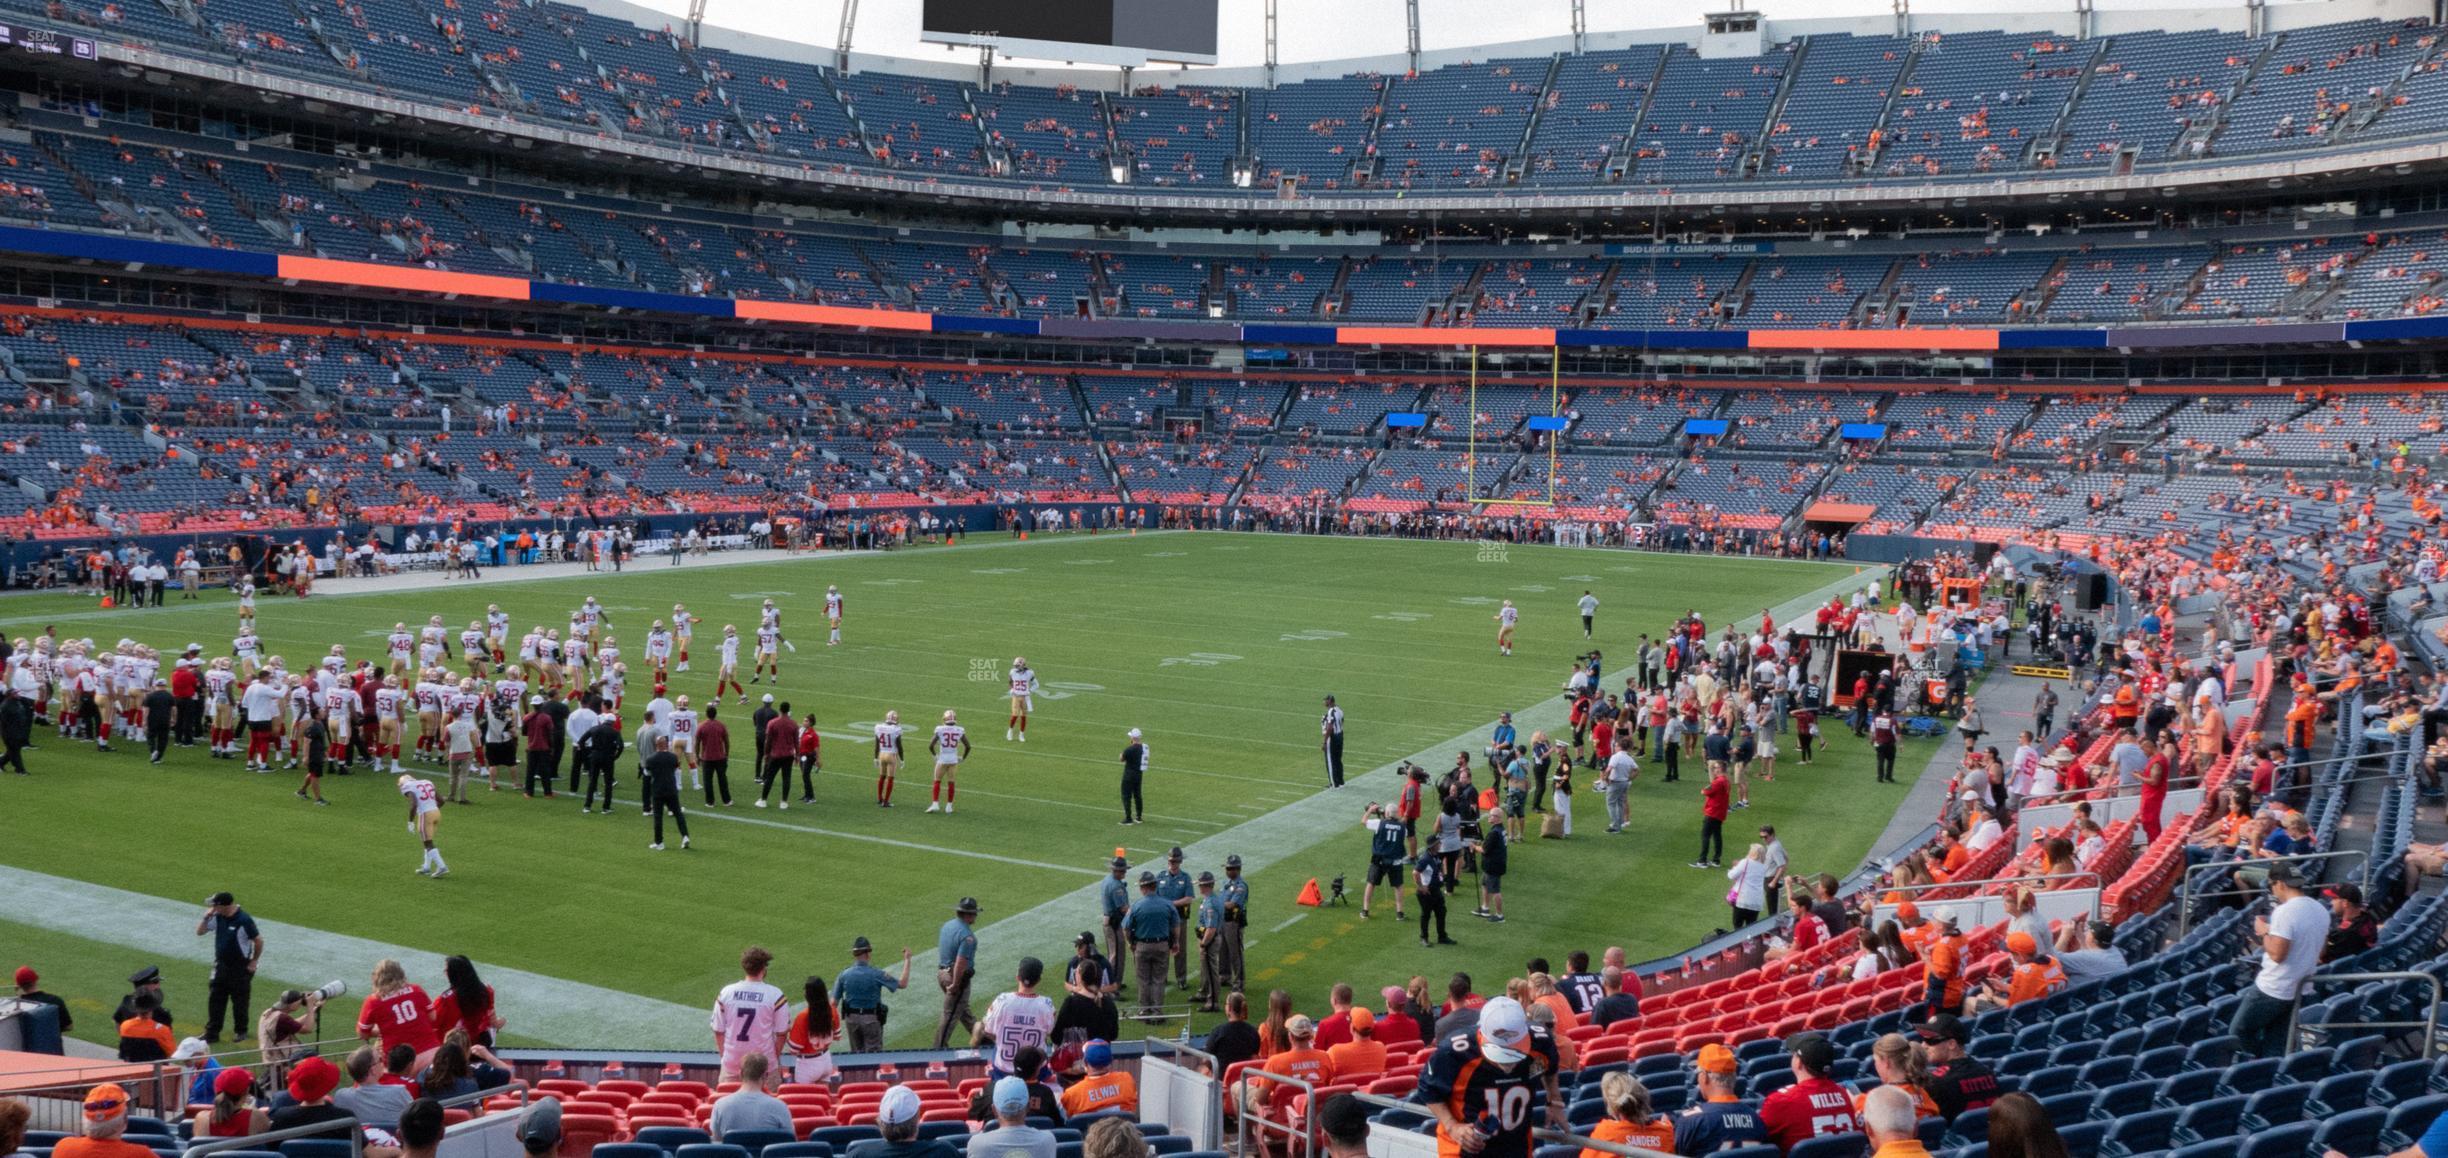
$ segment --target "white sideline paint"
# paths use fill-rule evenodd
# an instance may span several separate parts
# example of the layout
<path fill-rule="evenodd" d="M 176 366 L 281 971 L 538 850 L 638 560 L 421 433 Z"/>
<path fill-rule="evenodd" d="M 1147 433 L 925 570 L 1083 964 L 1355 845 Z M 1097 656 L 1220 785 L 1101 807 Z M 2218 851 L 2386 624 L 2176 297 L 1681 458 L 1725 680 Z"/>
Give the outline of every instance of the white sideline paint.
<path fill-rule="evenodd" d="M 519 1036 L 568 1043 L 613 1042 L 635 1049 L 707 1049 L 711 1044 L 710 1007 L 696 1008 L 478 961 L 481 973 L 515 1020 L 510 1030 Z M 0 918 L 135 950 L 150 957 L 209 965 L 213 941 L 193 935 L 199 903 L 175 901 L 0 865 Z M 371 965 L 386 957 L 400 960 L 411 976 L 437 980 L 442 977 L 442 955 L 260 918 L 261 931 L 282 975 L 294 979 L 337 978 L 349 982 L 350 993 L 335 1010 L 344 1020 L 364 994 Z M 255 995 L 259 1003 L 269 1003 L 260 987 Z"/>
<path fill-rule="evenodd" d="M 0 865 L 0 919 L 135 949 L 157 957 L 202 964 L 210 961 L 210 940 L 193 936 L 195 905 Z M 519 1011 L 518 1035 L 566 1043 L 618 1042 L 633 1049 L 702 1049 L 709 1044 L 708 1012 L 666 1001 L 477 962 L 508 1008 Z M 1187 863 L 1221 865 L 1224 855 L 1238 852 L 1249 874 L 1338 834 L 1357 831 L 1360 807 L 1369 798 L 1392 799 L 1398 760 L 1348 778 L 1342 795 L 1324 788 L 1185 847 Z M 1089 884 L 979 929 L 979 992 L 997 992 L 1023 955 L 1055 951 L 1079 930 L 1096 925 L 1098 884 Z M 261 922 L 267 941 L 277 947 L 284 975 L 348 978 L 354 989 L 375 959 L 398 958 L 414 976 L 439 977 L 441 955 L 285 923 Z M 1809 615 L 1831 595 L 1850 593 L 1887 568 L 1867 565 L 1772 610 L 1781 623 Z M 889 1035 L 891 1044 L 931 1038 L 936 999 L 915 976 L 904 1029 Z M 1567 712 L 1559 694 L 1512 714 L 1520 731 L 1561 730 Z M 1440 752 L 1476 749 L 1494 723 L 1492 717 L 1477 728 L 1412 755 L 1411 761 L 1435 766 Z M 1046 864 L 982 854 L 1021 865 L 1104 875 L 1097 867 Z M 798 829 L 798 824 L 707 812 L 701 814 L 768 827 Z M 880 838 L 861 838 L 933 851 L 932 846 Z M 983 549 L 1016 539 L 956 549 Z M 1138 848 L 1152 861 L 1162 854 Z"/>
<path fill-rule="evenodd" d="M 1217 834 L 1183 846 L 1186 865 L 1219 871 L 1227 854 L 1241 855 L 1245 877 L 1336 836 L 1358 834 L 1365 802 L 1394 800 L 1399 788 L 1398 760 L 1347 777 L 1343 791 L 1324 788 Z M 1089 885 L 979 928 L 977 968 L 979 992 L 999 992 L 1022 956 L 1056 951 L 1081 930 L 1094 930 L 1102 920 L 1098 900 L 1100 885 Z M 1771 610 L 1778 623 L 1792 623 L 1809 616 L 1832 596 L 1848 594 L 1887 572 L 1885 566 L 1866 565 Z M 1568 715 L 1558 682 L 1559 692 L 1512 714 L 1517 729 L 1524 737 L 1539 729 L 1563 735 Z M 1441 756 L 1457 749 L 1477 754 L 1496 721 L 1492 717 L 1472 730 L 1413 754 L 1409 761 L 1434 769 L 1445 766 Z M 891 1043 L 932 1036 L 933 1018 L 923 1013 L 887 1038 Z M 1270 900 L 1253 897 L 1258 913 L 1266 913 Z M 1313 768 L 1322 786 L 1324 775 L 1322 754 Z M 1276 897 L 1290 896 L 1289 889 L 1276 889 Z"/>

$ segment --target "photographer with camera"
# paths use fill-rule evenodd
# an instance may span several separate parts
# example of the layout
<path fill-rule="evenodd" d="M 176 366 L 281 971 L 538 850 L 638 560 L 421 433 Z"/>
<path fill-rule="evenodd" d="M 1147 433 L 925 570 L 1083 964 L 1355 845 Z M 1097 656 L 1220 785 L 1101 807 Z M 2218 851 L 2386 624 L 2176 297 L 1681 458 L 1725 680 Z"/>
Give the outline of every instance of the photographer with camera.
<path fill-rule="evenodd" d="M 266 1065 L 276 1067 L 295 1060 L 303 1053 L 306 1029 L 318 1018 L 323 1004 L 344 994 L 347 990 L 344 982 L 336 980 L 312 991 L 286 990 L 278 1000 L 259 1015 L 256 1036 Z"/>

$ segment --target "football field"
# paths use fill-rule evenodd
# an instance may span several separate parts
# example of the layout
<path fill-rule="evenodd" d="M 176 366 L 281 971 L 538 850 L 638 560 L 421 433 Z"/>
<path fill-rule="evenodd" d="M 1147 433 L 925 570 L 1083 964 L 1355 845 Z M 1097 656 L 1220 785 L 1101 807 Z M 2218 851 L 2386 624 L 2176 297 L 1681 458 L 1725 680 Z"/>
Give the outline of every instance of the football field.
<path fill-rule="evenodd" d="M 533 625 L 565 626 L 570 609 L 594 595 L 632 668 L 627 721 L 651 694 L 640 660 L 646 625 L 681 602 L 702 617 L 692 663 L 671 685 L 703 705 L 713 679 L 713 642 L 729 622 L 752 635 L 759 605 L 772 597 L 788 636 L 780 689 L 752 684 L 749 704 L 720 706 L 739 754 L 730 809 L 683 788 L 696 848 L 649 852 L 633 764 L 625 757 L 620 809 L 583 816 L 564 783 L 555 801 L 480 792 L 478 804 L 444 809 L 439 835 L 452 872 L 437 882 L 413 874 L 420 851 L 404 828 L 405 806 L 387 775 L 327 778 L 328 809 L 294 799 L 295 773 L 249 774 L 236 762 L 176 747 L 163 766 L 125 742 L 107 756 L 38 727 L 32 777 L 0 776 L 0 967 L 33 963 L 73 1003 L 81 1036 L 96 1036 L 127 971 L 163 963 L 181 1034 L 197 1031 L 209 942 L 191 936 L 202 898 L 220 888 L 266 923 L 267 955 L 254 1004 L 284 985 L 344 978 L 361 995 L 367 967 L 384 951 L 407 951 L 413 979 L 439 991 L 428 955 L 464 952 L 500 990 L 511 1043 L 601 1048 L 704 1048 L 705 1008 L 751 942 L 776 955 L 773 980 L 797 998 L 800 978 L 848 966 L 851 939 L 878 944 L 877 964 L 915 949 L 914 992 L 895 1001 L 890 1040 L 897 1047 L 930 1041 L 938 1002 L 932 983 L 934 932 L 962 895 L 982 905 L 979 1010 L 1025 952 L 1056 962 L 1097 920 L 1093 891 L 1117 846 L 1139 867 L 1161 868 L 1165 849 L 1188 849 L 1187 870 L 1221 874 L 1228 853 L 1244 857 L 1254 889 L 1249 932 L 1250 989 L 1289 988 L 1307 1009 L 1343 978 L 1368 987 L 1460 968 L 1488 979 L 1576 947 L 1628 949 L 1636 961 L 1686 947 L 1726 922 L 1723 874 L 1694 870 L 1701 774 L 1662 784 L 1653 763 L 1633 789 L 1630 831 L 1610 837 L 1586 772 L 1572 841 L 1517 844 L 1496 926 L 1470 917 L 1469 881 L 1451 916 L 1457 948 L 1421 949 L 1381 894 L 1375 921 L 1358 917 L 1365 863 L 1362 805 L 1394 793 L 1393 761 L 1409 757 L 1440 773 L 1461 748 L 1477 753 L 1497 712 L 1562 733 L 1559 687 L 1584 644 L 1573 603 L 1589 588 L 1601 599 L 1596 642 L 1619 689 L 1636 640 L 1692 608 L 1715 628 L 1868 579 L 1852 566 L 1470 543 L 1162 532 L 1013 541 L 1001 536 L 950 548 L 317 597 L 264 597 L 258 627 L 294 670 L 335 644 L 381 659 L 382 636 L 440 613 L 455 633 L 496 602 L 512 615 L 513 639 Z M 1927 757 L 1929 740 L 1904 753 L 1905 784 L 1873 785 L 1868 750 L 1832 725 L 1832 751 L 1811 768 L 1786 760 L 1728 825 L 1728 858 L 1740 856 L 1758 822 L 1783 832 L 1797 869 L 1845 874 L 1866 853 Z M 222 593 L 164 609 L 101 612 L 89 600 L 49 595 L 0 602 L 9 633 L 228 653 L 235 605 Z M 825 749 L 815 805 L 751 808 L 747 718 L 758 692 L 817 713 Z M 977 745 L 961 769 L 958 812 L 928 815 L 924 735 L 955 708 Z M 916 739 L 893 809 L 876 804 L 866 736 L 888 709 Z M 1118 754 L 1135 726 L 1151 751 L 1146 825 L 1119 826 Z M 1045 682 L 1027 744 L 1003 739 L 1006 668 L 1024 654 Z M 1347 712 L 1350 787 L 1327 793 L 1318 739 L 1321 696 L 1333 693 Z M 1344 875 L 1352 905 L 1295 906 L 1303 882 Z M 829 583 L 847 598 L 844 644 L 826 647 L 821 598 Z M 1498 601 L 1523 610 L 1512 658 L 1494 646 Z"/>

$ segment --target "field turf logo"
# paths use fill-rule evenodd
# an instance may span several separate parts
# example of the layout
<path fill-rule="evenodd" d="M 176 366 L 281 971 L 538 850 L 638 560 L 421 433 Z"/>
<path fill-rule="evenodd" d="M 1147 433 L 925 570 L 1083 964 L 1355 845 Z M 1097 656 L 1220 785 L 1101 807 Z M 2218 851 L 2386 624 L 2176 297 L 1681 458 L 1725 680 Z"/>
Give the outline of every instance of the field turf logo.
<path fill-rule="evenodd" d="M 1476 562 L 1502 564 L 1509 562 L 1509 544 L 1500 541 L 1482 540 L 1476 544 Z"/>
<path fill-rule="evenodd" d="M 996 664 L 994 660 L 987 658 L 974 658 L 969 661 L 966 679 L 972 682 L 991 682 L 997 678 Z"/>

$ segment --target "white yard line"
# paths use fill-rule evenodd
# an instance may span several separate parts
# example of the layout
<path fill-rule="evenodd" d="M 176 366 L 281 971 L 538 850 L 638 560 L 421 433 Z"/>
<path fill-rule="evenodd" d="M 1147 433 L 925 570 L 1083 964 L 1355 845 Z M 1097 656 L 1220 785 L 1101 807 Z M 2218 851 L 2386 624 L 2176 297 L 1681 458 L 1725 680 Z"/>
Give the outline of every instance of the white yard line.
<path fill-rule="evenodd" d="M 975 850 L 828 829 L 717 809 L 698 808 L 692 812 L 693 817 L 754 825 L 849 841 L 875 844 L 944 855 L 984 860 L 1010 865 L 1084 876 L 1101 880 L 1107 875 L 1104 871 L 1078 866 L 1031 860 Z"/>
<path fill-rule="evenodd" d="M 638 1049 L 705 1049 L 711 1042 L 707 1010 L 480 962 L 480 970 L 514 1020 L 516 1034 L 541 1040 Z M 152 958 L 209 965 L 213 941 L 193 935 L 200 902 L 170 900 L 0 865 L 0 918 L 127 948 Z M 388 957 L 401 961 L 410 975 L 433 983 L 442 977 L 442 955 L 276 921 L 258 919 L 267 949 L 282 976 L 304 979 L 337 978 L 350 982 L 352 993 L 334 1013 L 343 1020 L 364 991 L 364 979 L 374 962 Z M 255 996 L 260 1004 L 270 1000 L 259 986 Z"/>
<path fill-rule="evenodd" d="M 1308 911 L 1303 911 L 1273 926 L 1270 932 L 1281 932 L 1311 915 Z"/>

